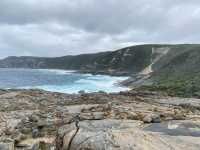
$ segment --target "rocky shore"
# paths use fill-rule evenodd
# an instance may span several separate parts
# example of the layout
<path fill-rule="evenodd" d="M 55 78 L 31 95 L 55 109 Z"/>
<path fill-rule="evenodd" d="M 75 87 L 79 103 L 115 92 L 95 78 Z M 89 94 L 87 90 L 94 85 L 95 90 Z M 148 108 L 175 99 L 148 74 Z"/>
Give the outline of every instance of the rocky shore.
<path fill-rule="evenodd" d="M 200 99 L 171 97 L 156 92 L 142 91 L 132 91 L 108 94 L 103 92 L 99 93 L 93 93 L 89 94 L 85 93 L 74 95 L 48 92 L 40 90 L 0 90 L 0 150 L 161 150 L 200 150 Z"/>

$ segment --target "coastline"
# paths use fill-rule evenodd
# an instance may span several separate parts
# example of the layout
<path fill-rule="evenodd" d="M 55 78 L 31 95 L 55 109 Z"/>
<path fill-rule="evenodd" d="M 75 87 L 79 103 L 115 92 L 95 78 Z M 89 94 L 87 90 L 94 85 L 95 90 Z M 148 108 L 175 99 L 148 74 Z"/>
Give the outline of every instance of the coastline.
<path fill-rule="evenodd" d="M 161 149 L 160 147 L 167 149 L 172 147 L 178 150 L 180 150 L 183 144 L 185 149 L 199 150 L 200 142 L 200 99 L 194 98 L 173 97 L 163 92 L 153 91 L 146 89 L 135 88 L 131 90 L 112 93 L 104 92 L 103 91 L 88 93 L 81 91 L 76 94 L 63 93 L 57 92 L 50 92 L 38 89 L 10 89 L 4 90 L 0 89 L 0 148 L 11 150 L 37 149 L 52 150 L 60 150 L 64 149 L 75 150 L 80 148 L 91 149 L 115 149 L 116 145 L 110 144 L 106 142 L 117 143 L 117 147 L 121 149 L 128 149 L 129 146 L 144 150 L 147 146 L 149 150 Z M 128 86 L 128 82 L 135 83 L 136 80 L 143 79 L 143 76 L 134 75 L 121 84 Z M 62 74 L 66 71 L 66 73 L 71 73 L 66 70 L 51 70 L 56 71 Z M 139 78 L 134 79 L 135 76 Z M 197 140 L 190 140 L 187 138 Z M 178 140 L 180 142 L 173 142 Z M 167 145 L 162 143 L 168 143 Z M 129 139 L 127 143 L 127 138 Z"/>

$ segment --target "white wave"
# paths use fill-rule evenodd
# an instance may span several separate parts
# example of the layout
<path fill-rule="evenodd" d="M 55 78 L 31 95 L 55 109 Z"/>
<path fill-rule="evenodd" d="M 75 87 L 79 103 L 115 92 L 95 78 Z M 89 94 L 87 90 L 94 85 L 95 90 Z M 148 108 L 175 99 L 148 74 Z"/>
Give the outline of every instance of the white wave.
<path fill-rule="evenodd" d="M 129 77 L 114 77 L 103 75 L 93 75 L 95 76 L 91 76 L 84 79 L 77 80 L 76 83 L 81 83 L 90 84 L 88 83 L 95 84 L 101 84 L 105 85 L 105 83 L 110 85 L 116 83 L 120 82 L 121 81 L 125 80 Z"/>
<path fill-rule="evenodd" d="M 95 81 L 95 80 L 82 79 L 78 80 L 73 84 L 69 85 L 46 85 L 38 86 L 20 87 L 23 89 L 33 89 L 37 88 L 38 89 L 43 89 L 43 90 L 55 92 L 68 93 L 72 94 L 77 93 L 80 91 L 84 90 L 84 91 L 89 93 L 93 92 L 104 91 L 109 93 L 112 92 L 117 92 L 129 90 L 130 89 L 126 87 L 122 87 L 117 85 L 116 86 L 117 80 L 113 80 L 105 81 L 102 77 L 102 80 Z"/>
<path fill-rule="evenodd" d="M 117 92 L 129 90 L 128 88 L 124 87 L 107 86 L 106 86 L 88 87 L 88 85 L 76 86 L 63 86 L 49 85 L 46 85 L 42 86 L 26 87 L 20 88 L 23 89 L 42 89 L 47 91 L 56 92 L 66 93 L 73 94 L 77 94 L 78 92 L 83 90 L 88 93 L 94 92 L 103 91 L 110 93 L 113 92 Z"/>
<path fill-rule="evenodd" d="M 19 88 L 23 89 L 42 89 L 48 91 L 66 93 L 71 93 L 69 94 L 77 93 L 80 91 L 84 90 L 84 91 L 89 93 L 93 92 L 104 91 L 109 93 L 112 92 L 117 92 L 121 91 L 130 90 L 126 87 L 122 87 L 116 84 L 119 82 L 124 80 L 128 78 L 129 77 L 114 77 L 106 75 L 97 75 L 85 74 L 81 74 L 79 75 L 83 77 L 80 80 L 80 78 L 75 81 L 71 83 L 63 83 L 61 86 L 60 84 L 56 85 L 50 85 L 52 84 L 46 85 L 30 86 L 22 87 Z M 70 76 L 73 76 L 74 72 L 73 70 L 68 71 L 64 70 L 50 69 L 39 69 L 39 71 L 44 72 L 48 74 L 49 72 L 54 73 L 59 75 L 68 74 L 72 74 L 68 77 L 70 78 Z"/>
<path fill-rule="evenodd" d="M 36 69 L 39 71 L 47 73 L 54 73 L 58 75 L 72 74 L 76 72 L 77 71 L 71 70 L 67 70 L 53 69 Z"/>
<path fill-rule="evenodd" d="M 111 87 L 109 86 L 113 85 L 114 82 L 112 81 L 108 82 L 107 81 L 105 85 L 105 82 L 99 81 L 89 80 L 83 79 L 81 79 L 77 81 L 74 83 L 80 84 L 84 84 L 89 86 L 102 87 Z"/>

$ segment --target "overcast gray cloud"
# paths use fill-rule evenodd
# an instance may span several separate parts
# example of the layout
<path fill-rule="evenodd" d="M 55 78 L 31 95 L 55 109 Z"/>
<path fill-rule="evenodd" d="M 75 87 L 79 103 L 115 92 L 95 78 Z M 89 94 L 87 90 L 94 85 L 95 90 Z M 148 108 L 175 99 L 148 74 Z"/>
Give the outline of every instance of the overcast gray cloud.
<path fill-rule="evenodd" d="M 15 0 L 0 0 L 0 57 L 5 57 L 11 55 L 23 55 L 46 56 L 59 56 L 71 54 L 89 53 L 98 51 L 111 50 L 121 47 L 137 44 L 150 43 L 198 43 L 200 38 L 200 33 L 199 29 L 200 25 L 200 0 L 113 0 Z"/>

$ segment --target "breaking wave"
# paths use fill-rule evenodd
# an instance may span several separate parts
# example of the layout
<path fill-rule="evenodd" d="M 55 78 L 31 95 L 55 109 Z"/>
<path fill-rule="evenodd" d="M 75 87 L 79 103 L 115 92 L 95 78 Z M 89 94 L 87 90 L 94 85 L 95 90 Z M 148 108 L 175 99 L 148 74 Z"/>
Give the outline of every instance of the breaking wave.
<path fill-rule="evenodd" d="M 128 78 L 129 77 L 116 77 L 105 75 L 98 75 L 84 74 L 76 73 L 78 72 L 72 70 L 66 71 L 67 70 L 47 69 L 0 69 L 0 88 L 9 88 L 30 89 L 41 89 L 54 92 L 71 93 L 78 93 L 79 91 L 92 92 L 104 91 L 105 92 L 116 92 L 128 90 L 128 88 L 120 86 L 117 83 L 124 80 Z"/>

